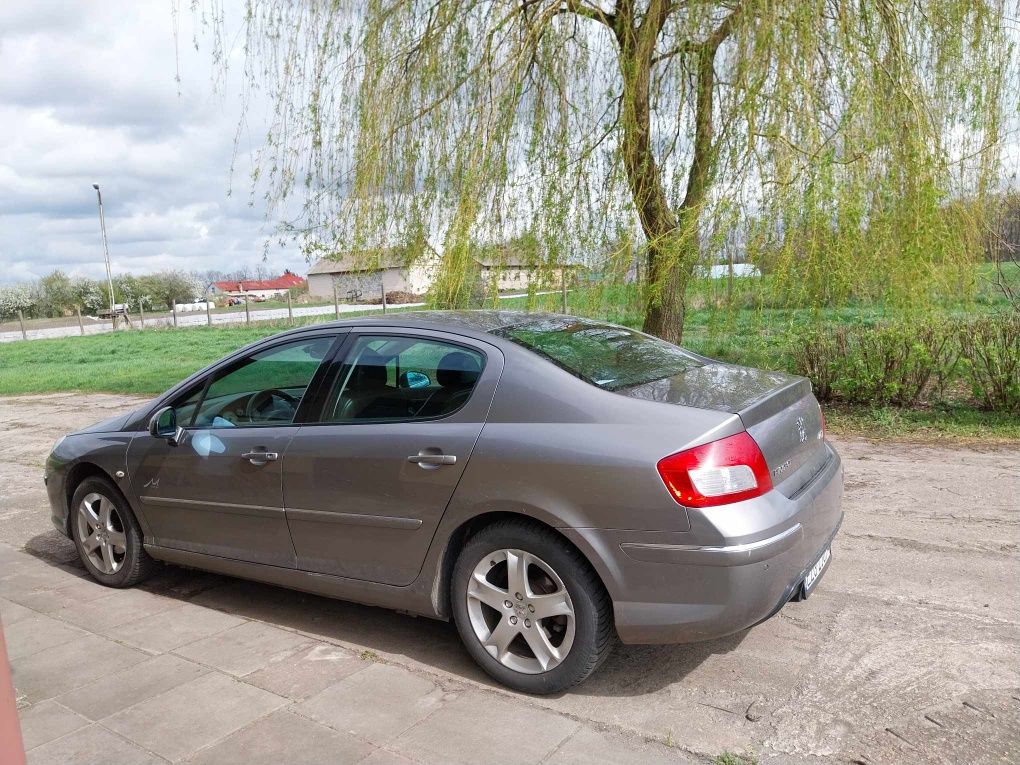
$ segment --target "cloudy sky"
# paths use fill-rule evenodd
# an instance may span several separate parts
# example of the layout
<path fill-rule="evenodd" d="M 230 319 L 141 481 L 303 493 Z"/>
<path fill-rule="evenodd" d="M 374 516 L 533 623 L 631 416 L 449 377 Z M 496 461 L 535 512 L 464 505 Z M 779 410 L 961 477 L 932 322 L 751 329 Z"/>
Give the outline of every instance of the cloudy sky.
<path fill-rule="evenodd" d="M 234 79 L 216 93 L 211 80 L 216 75 L 207 44 L 197 52 L 192 44 L 194 19 L 185 1 L 176 45 L 171 1 L 121 2 L 35 0 L 0 3 L 0 119 L 5 137 L 0 142 L 0 283 L 32 279 L 58 268 L 70 273 L 97 277 L 105 274 L 93 182 L 102 186 L 113 272 L 146 272 L 168 268 L 232 270 L 261 262 L 268 232 L 261 205 L 250 206 L 250 148 L 262 135 L 257 103 L 242 134 L 241 149 L 230 173 L 240 112 L 240 79 Z M 297 249 L 272 246 L 267 265 L 274 270 L 307 268 Z M 177 83 L 178 53 L 181 82 Z"/>

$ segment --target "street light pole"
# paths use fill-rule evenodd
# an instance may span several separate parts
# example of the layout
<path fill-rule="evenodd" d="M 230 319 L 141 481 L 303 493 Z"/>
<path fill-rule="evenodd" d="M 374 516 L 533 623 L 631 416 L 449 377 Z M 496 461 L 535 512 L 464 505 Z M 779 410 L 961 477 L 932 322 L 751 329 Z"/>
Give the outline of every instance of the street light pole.
<path fill-rule="evenodd" d="M 101 194 L 99 185 L 94 182 L 93 187 L 96 190 L 97 196 L 99 216 L 104 248 L 105 263 L 108 281 L 110 309 L 111 313 L 111 319 L 116 320 L 113 316 L 115 304 L 114 301 L 114 292 L 112 276 L 104 214 Z"/>

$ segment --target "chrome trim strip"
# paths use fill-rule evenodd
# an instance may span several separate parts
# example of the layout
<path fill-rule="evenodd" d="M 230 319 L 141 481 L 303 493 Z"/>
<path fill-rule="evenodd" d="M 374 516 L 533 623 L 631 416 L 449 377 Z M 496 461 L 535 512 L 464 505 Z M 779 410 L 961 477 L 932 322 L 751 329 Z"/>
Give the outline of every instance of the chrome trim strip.
<path fill-rule="evenodd" d="M 289 520 L 317 523 L 327 523 L 408 530 L 415 530 L 421 527 L 423 523 L 421 519 L 414 518 L 382 516 L 291 508 L 287 508 L 286 513 Z"/>
<path fill-rule="evenodd" d="M 230 514 L 247 515 L 262 517 L 276 517 L 284 514 L 283 508 L 277 507 L 219 502 L 202 500 L 193 500 L 178 498 L 147 496 L 140 496 L 140 500 L 145 504 L 162 504 L 177 505 L 186 507 L 205 508 Z"/>
<path fill-rule="evenodd" d="M 628 557 L 650 563 L 664 563 L 709 566 L 724 566 L 743 565 L 760 562 L 775 557 L 788 550 L 798 543 L 803 536 L 802 525 L 798 522 L 789 528 L 769 538 L 752 542 L 727 546 L 691 545 L 677 545 L 646 543 L 621 543 L 620 548 Z"/>
<path fill-rule="evenodd" d="M 770 546 L 797 532 L 802 528 L 799 522 L 781 533 L 769 538 L 739 545 L 725 546 L 681 545 L 675 545 L 644 543 L 625 543 L 621 546 L 630 549 L 657 549 L 681 551 L 713 552 L 739 554 Z"/>

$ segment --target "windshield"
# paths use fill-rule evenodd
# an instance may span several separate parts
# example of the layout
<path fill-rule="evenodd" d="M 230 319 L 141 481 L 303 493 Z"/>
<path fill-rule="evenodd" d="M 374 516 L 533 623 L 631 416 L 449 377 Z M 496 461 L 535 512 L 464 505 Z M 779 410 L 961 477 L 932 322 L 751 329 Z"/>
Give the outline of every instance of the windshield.
<path fill-rule="evenodd" d="M 492 331 L 497 335 L 504 337 L 546 358 L 572 374 L 596 386 L 613 391 L 673 376 L 704 365 L 698 358 L 679 347 L 627 328 L 579 318 L 563 317 L 542 317 Z"/>

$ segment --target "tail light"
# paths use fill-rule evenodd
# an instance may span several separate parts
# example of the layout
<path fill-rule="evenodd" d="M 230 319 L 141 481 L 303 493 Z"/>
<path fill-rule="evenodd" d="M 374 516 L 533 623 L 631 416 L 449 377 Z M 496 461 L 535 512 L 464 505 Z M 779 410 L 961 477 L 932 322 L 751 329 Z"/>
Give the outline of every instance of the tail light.
<path fill-rule="evenodd" d="M 667 488 L 678 503 L 690 507 L 706 507 L 726 504 L 759 496 L 771 490 L 772 484 L 767 464 L 758 445 L 746 431 L 732 436 L 665 457 L 657 463 L 657 470 Z"/>
<path fill-rule="evenodd" d="M 826 424 L 825 420 L 824 411 L 819 403 L 819 413 L 821 425 L 820 438 L 824 439 L 826 434 Z"/>

